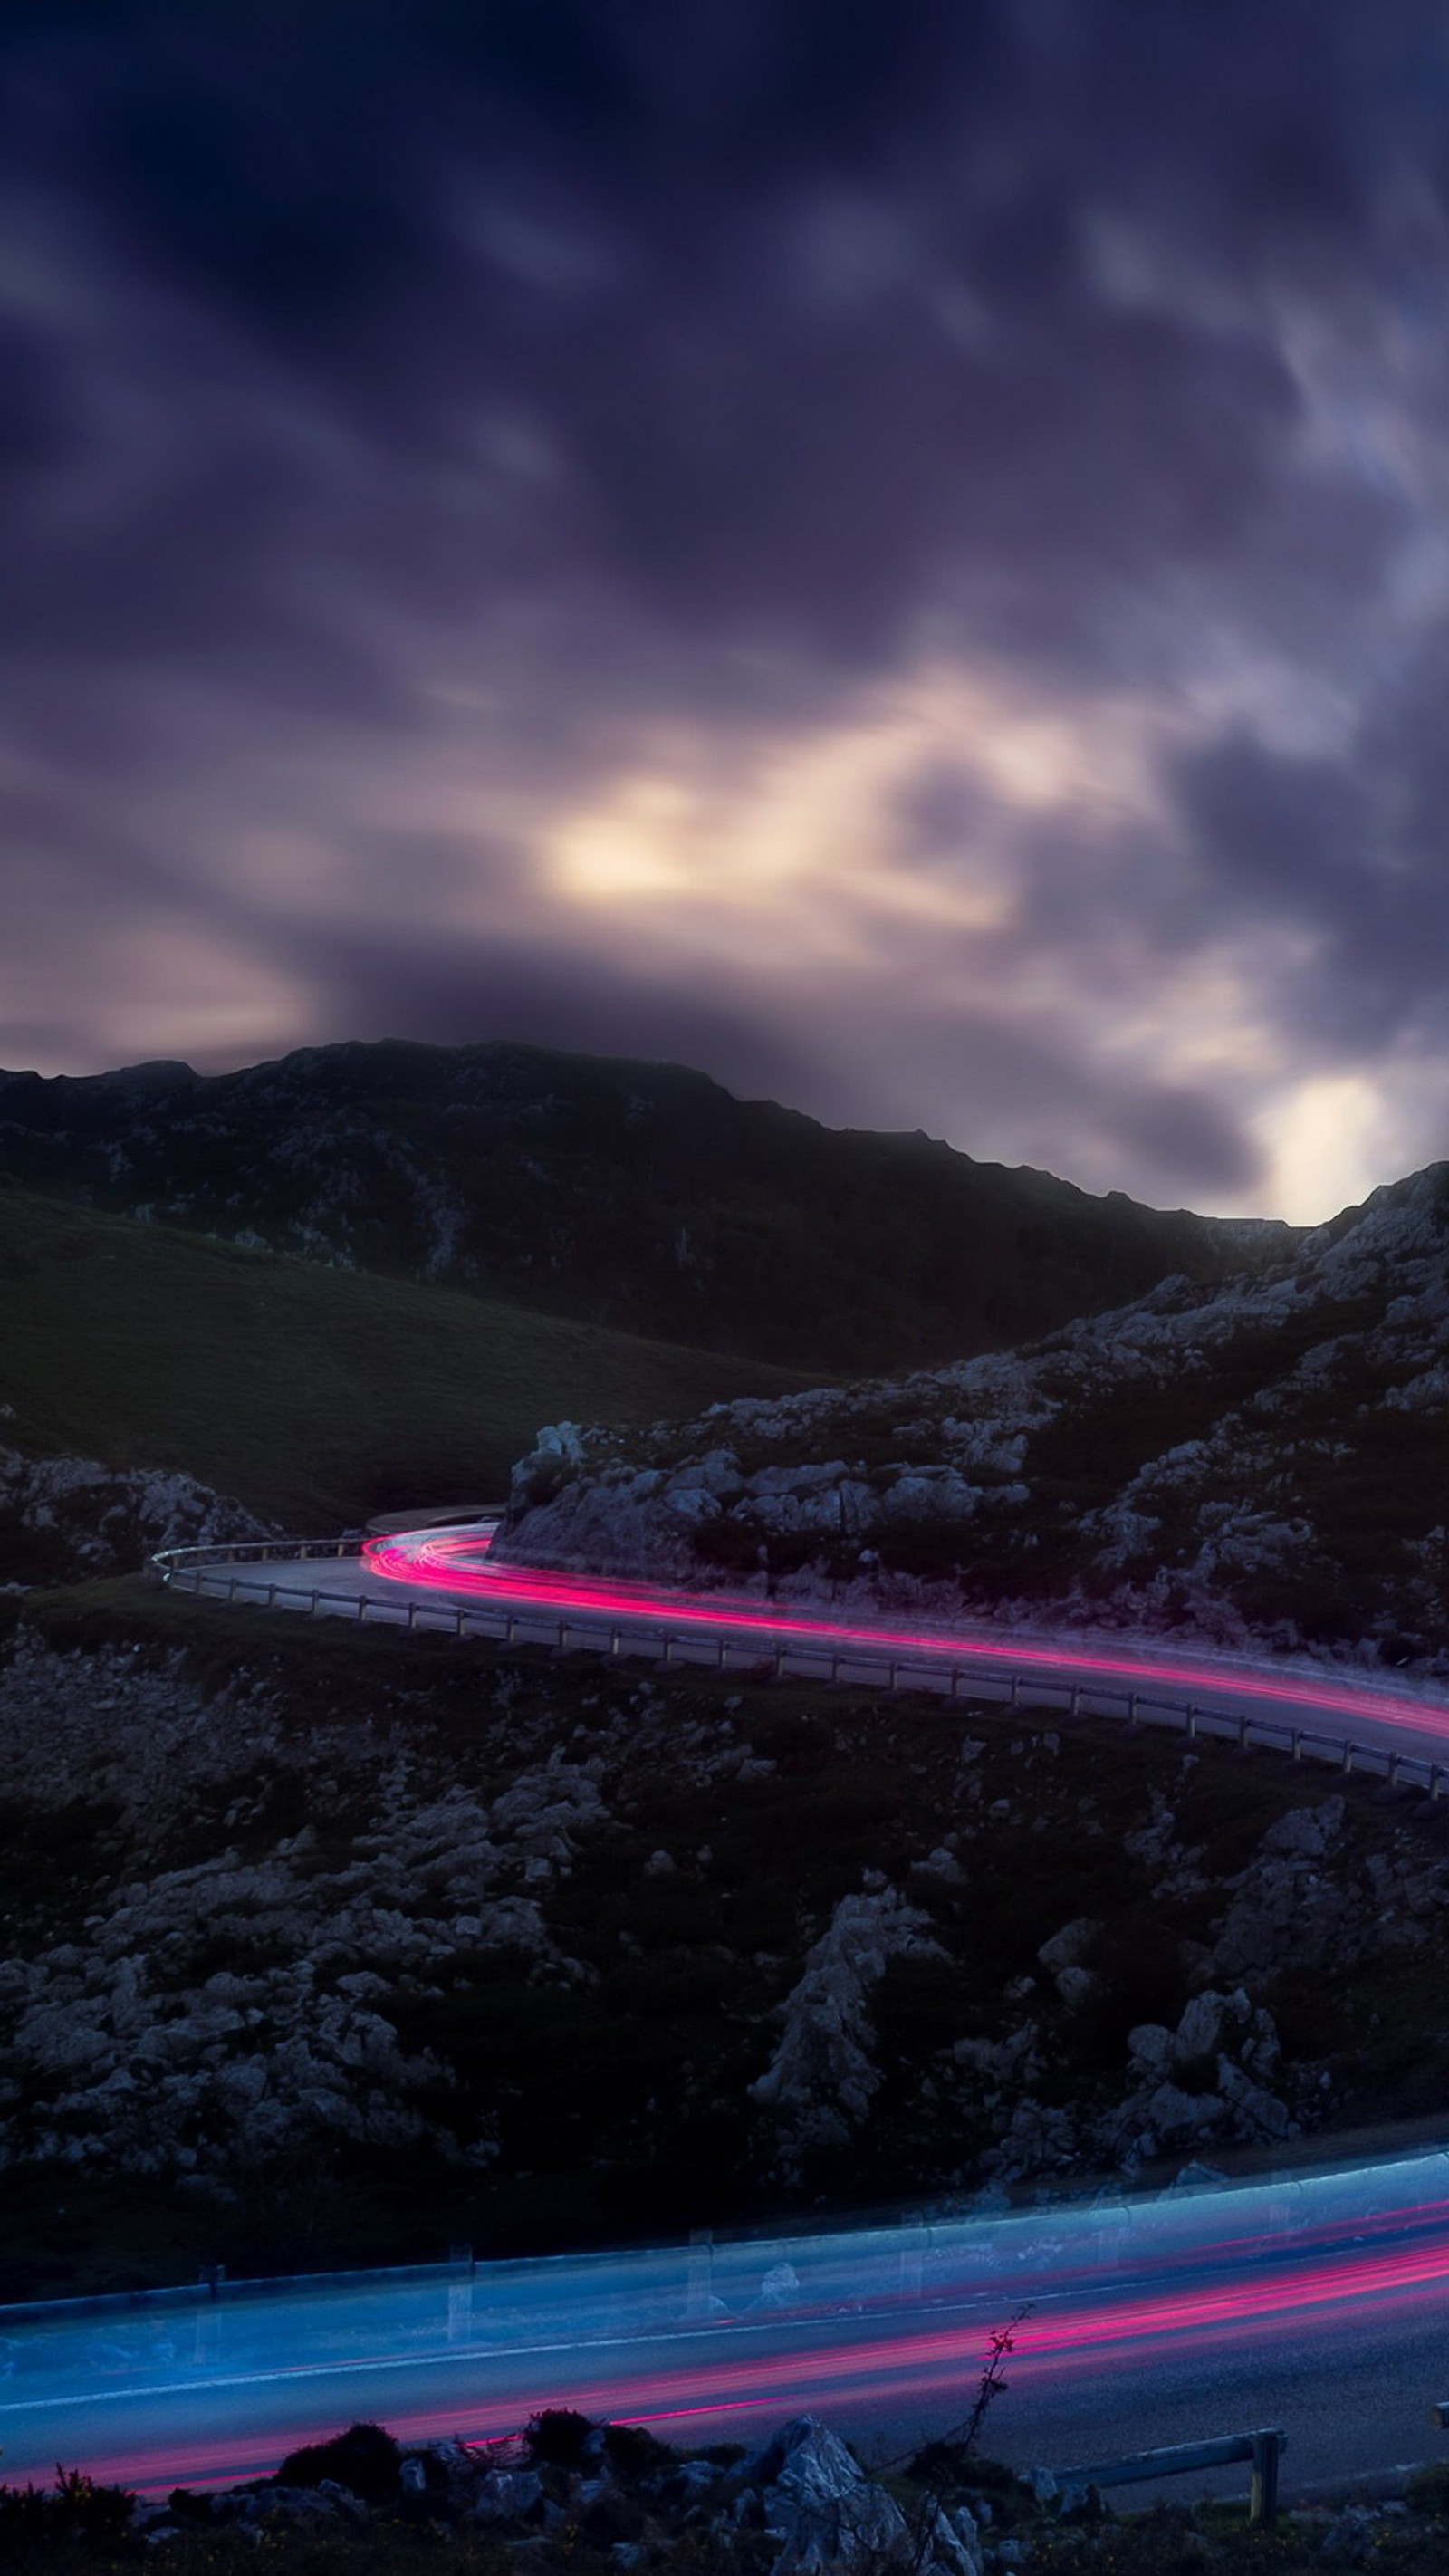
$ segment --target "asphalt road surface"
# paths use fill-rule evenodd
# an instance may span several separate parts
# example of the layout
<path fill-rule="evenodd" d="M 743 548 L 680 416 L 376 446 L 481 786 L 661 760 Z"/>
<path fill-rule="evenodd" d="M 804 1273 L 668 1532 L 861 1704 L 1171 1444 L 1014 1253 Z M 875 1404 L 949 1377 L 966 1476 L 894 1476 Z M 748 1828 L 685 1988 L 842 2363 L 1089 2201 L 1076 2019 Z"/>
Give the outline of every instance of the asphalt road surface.
<path fill-rule="evenodd" d="M 45 2478 L 57 2460 L 145 2489 L 235 2479 L 272 2469 L 289 2448 L 359 2420 L 381 2420 L 402 2437 L 504 2435 L 549 2402 L 646 2423 L 674 2440 L 748 2439 L 794 2412 L 819 2412 L 881 2459 L 957 2422 L 970 2406 L 991 2329 L 1020 2316 L 1007 2393 L 992 2416 L 989 2448 L 1019 2465 L 1069 2466 L 1155 2445 L 1280 2424 L 1289 2434 L 1288 2487 L 1435 2456 L 1427 2408 L 1449 2389 L 1449 2156 L 1436 2152 L 1363 2167 L 1001 2217 L 571 2258 L 161 2295 L 146 2301 L 74 2302 L 0 2313 L 0 2436 L 7 2479 Z M 1245 2471 L 1196 2478 L 1193 2491 L 1241 2487 Z"/>
<path fill-rule="evenodd" d="M 1306 1754 L 1336 1758 L 1347 1741 L 1381 1769 L 1393 1755 L 1444 1768 L 1443 1790 L 1449 1794 L 1449 1707 L 1433 1690 L 1377 1673 L 1355 1674 L 1300 1658 L 1262 1659 L 1168 1647 L 1118 1636 L 1012 1634 L 984 1623 L 955 1625 L 833 1619 L 828 1612 L 717 1592 L 694 1594 L 507 1563 L 491 1555 L 491 1524 L 391 1534 L 369 1542 L 363 1555 L 260 1562 L 243 1550 L 224 1565 L 178 1567 L 171 1580 L 281 1609 L 306 1606 L 319 1594 L 322 1609 L 383 1624 L 452 1628 L 460 1616 L 497 1636 L 506 1622 L 517 1642 L 557 1644 L 562 1622 L 569 1644 L 683 1663 L 770 1657 L 784 1673 L 877 1683 L 892 1664 L 904 1685 L 969 1699 L 1014 1698 L 1075 1714 L 1127 1714 L 1130 1696 L 1144 1711 L 1193 1709 L 1205 1732 L 1233 1731 L 1242 1723 L 1304 1734 Z"/>

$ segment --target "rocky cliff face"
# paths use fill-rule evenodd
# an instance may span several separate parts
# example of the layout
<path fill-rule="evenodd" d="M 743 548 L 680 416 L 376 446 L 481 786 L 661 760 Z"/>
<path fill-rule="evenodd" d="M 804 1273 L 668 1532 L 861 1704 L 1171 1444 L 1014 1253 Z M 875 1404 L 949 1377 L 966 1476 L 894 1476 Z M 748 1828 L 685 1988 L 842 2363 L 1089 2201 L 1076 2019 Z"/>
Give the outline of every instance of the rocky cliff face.
<path fill-rule="evenodd" d="M 0 1073 L 0 1171 L 26 1187 L 320 1261 L 471 1288 L 654 1337 L 827 1373 L 913 1364 L 1002 1344 L 1139 1293 L 1172 1269 L 1212 1278 L 1291 1239 L 1286 1226 L 1231 1225 L 1088 1195 L 1047 1175 L 980 1164 L 926 1137 L 838 1133 L 772 1103 L 742 1103 L 704 1076 L 680 1067 L 591 1059 L 502 1044 L 448 1050 L 400 1044 L 312 1049 L 236 1074 L 206 1079 L 172 1063 L 83 1080 Z"/>
<path fill-rule="evenodd" d="M 1305 1645 L 1449 1671 L 1449 1518 L 1442 1470 L 1449 1425 L 1449 1164 L 1387 1189 L 1309 1236 L 1291 1261 L 1207 1288 L 1171 1278 L 1133 1305 L 1073 1323 L 1032 1348 L 900 1379 L 722 1406 L 642 1441 L 565 1425 L 546 1433 L 517 1471 L 502 1549 L 517 1558 L 871 1606 L 1127 1625 L 1221 1641 Z"/>

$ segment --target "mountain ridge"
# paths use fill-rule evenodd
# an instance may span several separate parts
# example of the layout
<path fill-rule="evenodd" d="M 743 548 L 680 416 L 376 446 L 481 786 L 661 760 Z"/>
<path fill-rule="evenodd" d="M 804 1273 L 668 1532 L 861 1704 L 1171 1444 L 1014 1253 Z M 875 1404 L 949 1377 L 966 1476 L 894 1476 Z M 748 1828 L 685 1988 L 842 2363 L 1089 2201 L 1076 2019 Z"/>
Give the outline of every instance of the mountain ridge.
<path fill-rule="evenodd" d="M 1032 1338 L 1084 1313 L 1121 1305 L 1175 1271 L 1206 1280 L 1270 1257 L 1298 1237 L 1278 1219 L 1217 1219 L 1145 1207 L 1117 1191 L 1099 1199 L 1046 1172 L 980 1162 L 927 1135 L 832 1128 L 773 1101 L 745 1102 L 689 1066 L 572 1054 L 495 1040 L 467 1048 L 347 1041 L 216 1076 L 164 1059 L 89 1077 L 0 1072 L 0 1168 L 23 1188 L 315 1261 L 461 1288 L 650 1337 L 829 1375 L 939 1363 Z"/>

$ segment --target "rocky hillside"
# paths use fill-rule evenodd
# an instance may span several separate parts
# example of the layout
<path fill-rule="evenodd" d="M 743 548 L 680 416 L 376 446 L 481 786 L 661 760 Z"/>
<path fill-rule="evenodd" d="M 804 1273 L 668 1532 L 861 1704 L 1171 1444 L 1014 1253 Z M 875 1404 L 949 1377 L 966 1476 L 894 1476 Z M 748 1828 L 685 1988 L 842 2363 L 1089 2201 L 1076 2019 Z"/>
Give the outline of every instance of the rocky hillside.
<path fill-rule="evenodd" d="M 1158 2180 L 1345 2124 L 1442 2114 L 1449 2083 L 1442 2000 L 1449 1885 L 1444 1808 L 1276 1765 L 1096 1726 L 695 1673 L 659 1679 L 621 1667 L 254 1613 L 109 1586 L 0 1609 L 0 2293 L 13 2296 L 181 2277 L 218 2258 L 240 2273 L 432 2254 L 455 2238 L 498 2252 L 926 2196 L 950 2206 L 1002 2187 L 1076 2190 L 1100 2174 Z"/>
<path fill-rule="evenodd" d="M 1289 1261 L 1209 1287 L 1172 1277 L 1130 1307 L 1074 1323 L 1026 1350 L 901 1379 L 719 1406 L 643 1440 L 565 1425 L 548 1433 L 516 1473 L 504 1549 L 520 1558 L 867 1605 L 1145 1627 L 1155 1633 L 1318 1648 L 1449 1672 L 1449 1165 L 1436 1165 L 1309 1234 Z"/>
<path fill-rule="evenodd" d="M 772 1103 L 742 1103 L 703 1075 L 670 1065 L 591 1059 L 500 1043 L 453 1050 L 387 1043 L 313 1049 L 236 1074 L 204 1079 L 180 1064 L 147 1065 L 89 1080 L 0 1073 L 0 1170 L 28 1188 L 322 1262 L 451 1285 L 627 1331 L 823 1373 L 917 1365 L 1001 1345 L 1138 1295 L 1171 1270 L 1209 1279 L 1291 1238 L 1286 1226 L 1231 1225 L 1090 1196 L 1045 1174 L 980 1164 L 926 1137 L 834 1132 Z"/>

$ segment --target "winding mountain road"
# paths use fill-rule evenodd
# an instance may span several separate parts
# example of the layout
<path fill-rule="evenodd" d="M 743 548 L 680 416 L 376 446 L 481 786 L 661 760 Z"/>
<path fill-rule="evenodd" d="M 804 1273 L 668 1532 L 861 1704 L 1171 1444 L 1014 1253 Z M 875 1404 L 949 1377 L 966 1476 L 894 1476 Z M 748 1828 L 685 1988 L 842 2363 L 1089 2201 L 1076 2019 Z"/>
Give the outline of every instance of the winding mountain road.
<path fill-rule="evenodd" d="M 889 2451 L 956 2421 L 969 2403 L 988 2331 L 1025 2306 L 1009 2398 L 992 2422 L 992 2445 L 1017 2464 L 1074 2461 L 1278 2421 L 1290 2432 L 1289 2486 L 1435 2456 L 1427 2406 L 1449 2390 L 1449 2154 L 1437 2148 L 1393 2161 L 1021 2215 L 776 2240 L 187 2294 L 112 2306 L 0 2312 L 0 2438 L 6 2475 L 43 2474 L 57 2458 L 145 2487 L 259 2474 L 295 2444 L 369 2416 L 406 2435 L 503 2433 L 541 2404 L 567 2402 L 699 2440 L 744 2434 L 807 2407 Z M 1267 1665 L 1089 1638 L 1047 1639 L 814 1617 L 762 1600 L 686 1595 L 505 1564 L 480 1524 L 386 1534 L 358 1553 L 286 1563 L 287 1550 L 183 1551 L 162 1565 L 172 1583 L 271 1606 L 711 1664 L 773 1657 L 776 1670 L 941 1690 L 968 1703 L 996 1698 L 1159 1719 L 1389 1772 L 1437 1789 L 1449 1755 L 1449 1710 L 1425 1692 L 1308 1665 Z"/>
<path fill-rule="evenodd" d="M 1430 1688 L 1299 1659 L 1269 1659 L 1174 1648 L 1104 1633 L 1032 1635 L 989 1625 L 833 1617 L 826 1610 L 720 1591 L 700 1593 L 516 1564 L 494 1553 L 494 1522 L 390 1532 L 345 1555 L 324 1549 L 299 1564 L 297 1542 L 174 1551 L 156 1561 L 172 1585 L 283 1609 L 302 1607 L 375 1622 L 688 1663 L 737 1668 L 768 1663 L 784 1676 L 907 1687 L 961 1699 L 1058 1706 L 1071 1715 L 1159 1719 L 1206 1733 L 1279 1744 L 1299 1756 L 1368 1768 L 1449 1794 L 1449 1705 Z"/>

